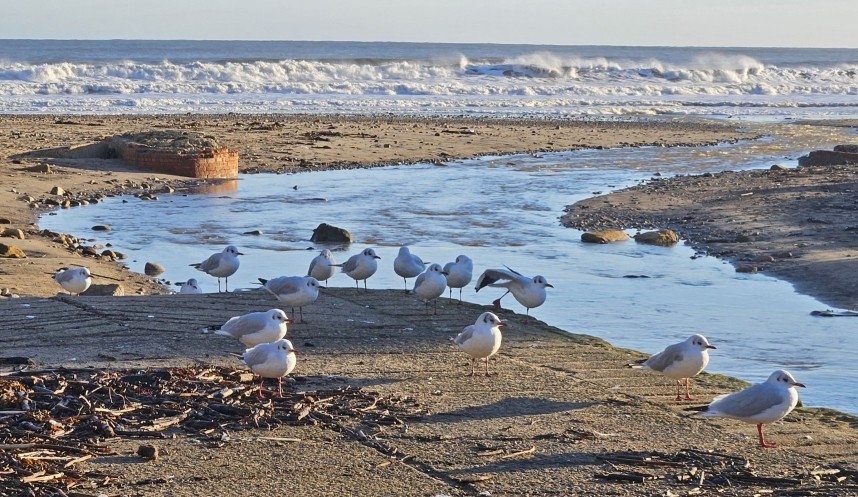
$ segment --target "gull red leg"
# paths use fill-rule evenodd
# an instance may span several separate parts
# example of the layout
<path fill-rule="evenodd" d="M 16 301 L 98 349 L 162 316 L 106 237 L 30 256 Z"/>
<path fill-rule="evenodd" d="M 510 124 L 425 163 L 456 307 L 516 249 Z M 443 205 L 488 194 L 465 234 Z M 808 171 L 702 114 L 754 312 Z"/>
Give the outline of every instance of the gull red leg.
<path fill-rule="evenodd" d="M 767 448 L 772 448 L 776 447 L 776 444 L 772 442 L 767 442 L 764 437 L 763 428 L 763 424 L 758 422 L 757 426 L 759 437 L 759 441 L 762 447 Z"/>
<path fill-rule="evenodd" d="M 259 389 L 258 396 L 260 399 L 264 399 L 263 390 L 263 385 L 264 379 L 261 375 L 260 377 L 260 384 Z"/>
<path fill-rule="evenodd" d="M 696 400 L 696 398 L 692 397 L 691 398 L 690 391 L 690 385 L 689 387 L 690 379 L 686 377 L 685 382 L 685 400 Z"/>
<path fill-rule="evenodd" d="M 283 397 L 282 390 L 282 377 L 278 377 L 278 390 L 279 398 L 281 398 Z"/>
<path fill-rule="evenodd" d="M 475 376 L 475 358 L 472 358 L 471 361 L 471 371 L 469 375 L 467 376 Z"/>
<path fill-rule="evenodd" d="M 681 382 L 680 380 L 676 380 L 676 401 L 680 401 L 682 400 L 681 391 Z"/>
<path fill-rule="evenodd" d="M 511 292 L 509 290 L 500 297 L 494 301 L 493 302 L 494 307 L 499 310 L 501 309 L 501 299 L 509 293 Z"/>

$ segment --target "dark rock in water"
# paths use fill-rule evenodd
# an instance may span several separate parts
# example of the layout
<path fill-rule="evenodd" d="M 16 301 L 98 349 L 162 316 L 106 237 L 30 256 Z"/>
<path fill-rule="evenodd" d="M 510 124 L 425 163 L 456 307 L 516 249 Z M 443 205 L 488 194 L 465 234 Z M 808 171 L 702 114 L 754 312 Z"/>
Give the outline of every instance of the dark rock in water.
<path fill-rule="evenodd" d="M 645 232 L 636 234 L 634 238 L 638 243 L 642 243 L 660 246 L 670 246 L 679 242 L 679 236 L 673 230 L 667 229 L 661 229 L 663 230 Z"/>
<path fill-rule="evenodd" d="M 797 160 L 800 167 L 826 166 L 858 164 L 858 153 L 854 153 L 837 151 L 818 150 L 812 151 L 807 155 L 801 157 Z"/>
<path fill-rule="evenodd" d="M 854 144 L 844 144 L 840 145 L 836 145 L 833 150 L 836 152 L 854 153 L 858 153 L 858 145 Z"/>
<path fill-rule="evenodd" d="M 249 231 L 242 233 L 245 235 L 253 235 L 258 236 L 263 234 L 263 231 L 258 229 L 256 229 L 254 230 Z"/>
<path fill-rule="evenodd" d="M 737 268 L 736 269 L 737 272 L 742 273 L 757 273 L 759 269 L 757 266 L 751 265 L 742 265 Z"/>
<path fill-rule="evenodd" d="M 598 243 L 603 244 L 627 240 L 630 238 L 628 234 L 621 230 L 602 230 L 598 231 L 585 232 L 580 236 L 583 243 Z"/>
<path fill-rule="evenodd" d="M 80 295 L 87 296 L 110 296 L 119 297 L 125 295 L 123 287 L 117 283 L 110 284 L 93 284 L 84 292 Z"/>
<path fill-rule="evenodd" d="M 91 228 L 94 231 L 111 231 L 112 228 L 108 225 L 96 225 Z"/>
<path fill-rule="evenodd" d="M 26 254 L 18 247 L 12 245 L 8 245 L 0 243 L 0 257 L 7 258 L 27 258 Z"/>
<path fill-rule="evenodd" d="M 322 243 L 352 243 L 354 240 L 350 232 L 345 229 L 323 223 L 313 230 L 313 234 L 310 240 L 313 242 Z"/>
<path fill-rule="evenodd" d="M 164 268 L 159 264 L 150 262 L 146 262 L 144 269 L 144 273 L 149 276 L 158 276 L 164 272 Z"/>

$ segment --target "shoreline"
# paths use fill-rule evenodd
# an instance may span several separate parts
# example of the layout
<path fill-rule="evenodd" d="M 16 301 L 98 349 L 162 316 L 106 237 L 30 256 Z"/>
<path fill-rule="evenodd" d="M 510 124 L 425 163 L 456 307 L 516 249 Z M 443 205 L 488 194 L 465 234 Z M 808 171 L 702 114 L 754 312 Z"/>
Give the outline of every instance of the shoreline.
<path fill-rule="evenodd" d="M 756 448 L 751 426 L 729 421 L 697 422 L 682 411 L 687 406 L 670 402 L 671 381 L 623 367 L 641 353 L 613 347 L 594 337 L 556 332 L 554 328 L 506 310 L 502 316 L 515 324 L 496 361 L 504 378 L 515 378 L 515 382 L 468 379 L 462 374 L 466 359 L 441 346 L 488 306 L 445 304 L 440 315 L 427 320 L 422 304 L 391 289 L 352 294 L 351 289 L 336 288 L 311 308 L 312 323 L 290 327 L 290 336 L 302 350 L 296 386 L 308 391 L 353 384 L 391 396 L 407 395 L 430 407 L 431 421 L 409 421 L 407 432 L 372 428 L 370 440 L 398 449 L 391 455 L 345 429 L 336 433 L 311 426 L 281 427 L 270 434 L 302 440 L 286 447 L 291 457 L 283 458 L 283 444 L 261 444 L 234 431 L 227 450 L 213 451 L 187 436 L 153 442 L 167 453 L 161 461 L 133 465 L 138 440 L 111 440 L 116 456 L 88 461 L 89 467 L 118 475 L 126 484 L 174 475 L 176 479 L 144 488 L 169 495 L 237 495 L 249 485 L 269 494 L 280 479 L 248 478 L 223 469 L 238 454 L 252 471 L 267 475 L 273 460 L 286 472 L 322 475 L 339 491 L 367 495 L 403 493 L 470 495 L 484 490 L 499 494 L 519 492 L 522 485 L 538 484 L 553 492 L 629 492 L 627 484 L 599 480 L 592 475 L 607 469 L 598 454 L 696 449 L 743 454 L 766 476 L 811 472 L 821 464 L 849 466 L 856 458 L 855 418 L 825 409 L 799 409 L 771 430 L 787 449 L 772 451 Z M 23 170 L 44 160 L 11 161 L 25 144 L 9 145 L 9 121 L 0 117 L 0 143 L 7 151 L 0 164 L 4 179 L 0 200 L 0 216 L 13 222 L 6 225 L 27 230 L 26 240 L 3 238 L 0 242 L 20 245 L 31 257 L 2 260 L 0 287 L 20 286 L 27 309 L 14 306 L 0 340 L 10 354 L 39 358 L 41 364 L 74 367 L 146 368 L 218 365 L 241 368 L 227 352 L 235 344 L 196 332 L 200 327 L 277 303 L 259 292 L 205 295 L 196 300 L 170 294 L 151 278 L 122 269 L 121 262 L 79 256 L 32 227 L 43 208 L 32 209 L 18 198 L 26 193 L 39 199 L 57 185 L 79 196 L 154 191 L 195 181 L 131 169 L 115 161 L 53 162 L 52 174 Z M 328 122 L 311 117 L 293 123 L 319 132 L 335 125 L 342 136 L 310 143 L 300 131 L 265 123 L 225 132 L 222 120 L 188 129 L 223 132 L 254 158 L 241 172 L 297 172 L 339 167 L 336 153 L 359 156 L 352 167 L 372 167 L 382 154 L 401 144 L 417 162 L 436 137 L 433 159 L 441 156 L 438 150 L 450 150 L 448 159 L 469 157 L 505 143 L 525 148 L 556 139 L 557 125 L 485 123 L 472 134 L 443 133 L 443 124 L 456 130 L 477 124 L 383 121 L 368 117 Z M 592 146 L 628 146 L 632 143 L 692 144 L 691 134 L 703 145 L 719 138 L 742 139 L 753 134 L 718 125 L 645 124 L 601 126 L 588 122 L 567 126 L 580 132 L 552 148 L 590 141 Z M 127 294 L 142 295 L 134 299 L 62 296 L 49 275 L 59 264 L 87 264 L 95 273 L 121 280 Z M 29 146 L 63 146 L 58 137 L 86 138 L 95 127 L 164 126 L 160 117 L 131 116 L 110 124 L 54 124 L 28 138 Z M 705 373 L 696 378 L 697 392 L 707 398 L 737 388 L 735 380 Z M 675 488 L 669 475 L 634 487 L 649 494 Z M 529 451 L 535 456 L 507 459 L 476 457 L 489 448 L 502 448 L 506 455 Z M 311 495 L 330 491 L 308 477 L 301 482 Z M 372 125 L 378 138 L 349 137 Z M 168 124 L 197 122 L 205 116 L 184 116 Z M 171 303 L 191 302 L 199 312 L 189 313 Z M 53 316 L 56 324 L 28 320 L 28 316 Z M 41 116 L 29 125 L 41 125 L 59 116 Z M 488 144 L 467 143 L 484 134 L 492 138 Z M 734 489 L 743 495 L 756 486 L 743 484 Z M 289 161 L 280 158 L 287 149 L 296 153 Z M 353 320 L 347 323 L 337 319 L 345 311 Z M 229 115 L 230 123 L 253 118 Z M 68 329 L 80 338 L 69 342 Z M 80 330 L 74 322 L 93 323 Z M 26 338 L 39 333 L 39 344 Z M 199 465 L 204 457 L 216 464 Z"/>

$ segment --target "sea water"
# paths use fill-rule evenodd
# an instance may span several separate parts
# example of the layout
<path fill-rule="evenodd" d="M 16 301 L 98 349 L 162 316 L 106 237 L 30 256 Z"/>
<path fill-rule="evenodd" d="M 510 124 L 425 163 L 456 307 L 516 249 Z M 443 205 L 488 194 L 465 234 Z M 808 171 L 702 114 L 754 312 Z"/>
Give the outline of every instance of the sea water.
<path fill-rule="evenodd" d="M 558 117 L 572 116 L 699 115 L 762 119 L 855 117 L 858 103 L 858 49 L 638 47 L 362 42 L 82 40 L 0 40 L 0 113 L 67 113 L 90 114 L 135 113 L 335 113 Z"/>
<path fill-rule="evenodd" d="M 206 292 L 217 291 L 216 280 L 188 266 L 233 243 L 244 253 L 239 271 L 230 280 L 230 288 L 253 288 L 258 278 L 306 274 L 309 262 L 322 247 L 307 240 L 321 221 L 348 228 L 358 240 L 350 246 L 330 246 L 339 262 L 370 246 L 381 256 L 379 272 L 367 281 L 370 288 L 404 288 L 402 279 L 393 272 L 393 261 L 400 245 L 406 244 L 424 260 L 444 264 L 465 253 L 475 261 L 475 278 L 483 269 L 508 266 L 528 276 L 544 275 L 553 286 L 544 305 L 530 311 L 533 316 L 567 331 L 601 337 L 616 345 L 653 353 L 694 333 L 704 333 L 716 347 L 708 370 L 754 382 L 764 380 L 774 369 L 785 368 L 810 387 L 801 395 L 807 405 L 832 407 L 858 414 L 858 392 L 851 385 L 858 374 L 853 355 L 858 345 L 853 319 L 811 317 L 810 311 L 828 308 L 814 299 L 795 292 L 790 284 L 759 274 L 739 274 L 731 265 L 710 257 L 699 257 L 686 245 L 664 248 L 628 242 L 605 245 L 583 244 L 580 231 L 559 225 L 564 206 L 584 198 L 650 180 L 655 173 L 669 175 L 768 167 L 774 162 L 794 167 L 796 157 L 810 144 L 829 147 L 852 138 L 851 130 L 788 125 L 772 127 L 773 134 L 765 139 L 708 147 L 626 148 L 480 158 L 446 163 L 278 175 L 247 175 L 207 192 L 163 194 L 154 202 L 130 197 L 109 199 L 103 203 L 42 216 L 40 227 L 85 236 L 129 255 L 128 267 L 141 273 L 147 260 L 165 266 L 164 277 L 174 282 L 196 277 Z M 504 291 L 488 287 L 476 293 L 471 285 L 463 291 L 465 300 L 488 305 Z M 354 281 L 339 273 L 328 282 L 333 286 L 354 288 Z M 503 300 L 505 306 L 521 314 L 525 311 L 510 295 Z M 109 223 L 112 232 L 92 232 L 90 226 Z M 403 295 L 403 305 L 423 306 L 416 298 Z M 262 230 L 262 236 L 247 235 L 251 230 Z"/>

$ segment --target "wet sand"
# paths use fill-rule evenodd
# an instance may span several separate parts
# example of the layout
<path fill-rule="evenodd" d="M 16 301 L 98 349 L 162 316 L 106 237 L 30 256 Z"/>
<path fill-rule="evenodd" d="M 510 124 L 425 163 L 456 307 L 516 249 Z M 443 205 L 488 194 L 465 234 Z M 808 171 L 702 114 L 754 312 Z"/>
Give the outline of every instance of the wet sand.
<path fill-rule="evenodd" d="M 766 431 L 783 448 L 766 450 L 757 445 L 753 426 L 726 420 L 702 421 L 689 417 L 685 404 L 673 402 L 672 382 L 654 374 L 624 366 L 641 354 L 617 349 L 595 338 L 569 334 L 508 311 L 501 313 L 510 322 L 501 351 L 491 366 L 501 372 L 498 377 L 466 377 L 467 360 L 449 340 L 488 306 L 443 302 L 438 316 L 426 316 L 423 304 L 400 291 L 329 289 L 307 310 L 309 324 L 290 326 L 290 336 L 301 353 L 292 388 L 307 391 L 353 385 L 387 396 L 405 395 L 416 399 L 429 413 L 400 427 L 375 426 L 347 416 L 330 425 L 289 426 L 270 432 L 249 431 L 190 434 L 175 429 L 179 437 L 153 441 L 166 455 L 148 464 L 134 454 L 140 440 L 123 438 L 105 440 L 116 455 L 95 458 L 80 467 L 110 475 L 111 485 L 81 495 L 228 495 L 282 491 L 285 485 L 307 495 L 475 495 L 486 490 L 494 495 L 527 494 L 627 495 L 693 492 L 702 478 L 690 465 L 630 465 L 606 462 L 605 456 L 671 453 L 687 448 L 745 457 L 758 477 L 802 478 L 806 483 L 787 485 L 791 489 L 834 484 L 828 479 L 815 483 L 809 472 L 819 468 L 842 468 L 837 495 L 856 494 L 857 440 L 855 419 L 817 409 L 799 409 Z M 80 256 L 37 232 L 33 224 L 42 207 L 30 208 L 22 195 L 44 198 L 54 185 L 78 195 L 130 193 L 182 184 L 186 179 L 136 171 L 108 159 L 53 164 L 50 173 L 27 171 L 44 160 L 12 158 L 22 152 L 86 142 L 110 134 L 157 128 L 189 129 L 213 135 L 248 158 L 242 170 L 293 171 L 469 157 L 484 154 L 652 144 L 702 144 L 750 137 L 755 133 L 707 123 L 630 123 L 461 121 L 219 116 L 70 118 L 5 116 L 0 119 L 2 190 L 0 194 L 0 216 L 26 232 L 26 240 L 1 239 L 25 249 L 27 259 L 0 259 L 0 285 L 23 297 L 0 302 L 5 314 L 0 332 L 4 355 L 29 356 L 41 367 L 163 367 L 242 366 L 229 352 L 241 349 L 236 342 L 200 333 L 200 329 L 234 315 L 276 306 L 276 301 L 260 292 L 196 296 L 152 295 L 166 291 L 149 278 L 124 271 L 118 263 Z M 56 296 L 59 289 L 48 273 L 68 264 L 85 264 L 98 274 L 119 280 L 129 298 Z M 697 378 L 699 405 L 740 386 L 734 381 L 705 373 Z M 714 483 L 711 472 L 703 490 L 743 496 L 772 488 L 772 481 Z M 603 476 L 644 472 L 658 478 L 635 483 Z M 297 442 L 260 441 L 259 436 L 296 438 Z M 637 206 L 628 204 L 621 214 L 634 217 Z M 684 188 L 692 203 L 696 188 Z"/>

